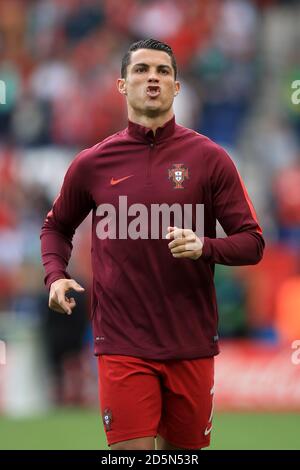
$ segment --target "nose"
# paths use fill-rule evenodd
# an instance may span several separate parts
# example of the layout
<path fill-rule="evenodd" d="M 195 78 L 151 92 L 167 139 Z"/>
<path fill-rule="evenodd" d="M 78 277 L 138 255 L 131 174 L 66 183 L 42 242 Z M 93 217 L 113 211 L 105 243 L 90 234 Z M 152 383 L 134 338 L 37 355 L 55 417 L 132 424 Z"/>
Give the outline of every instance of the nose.
<path fill-rule="evenodd" d="M 151 83 L 158 83 L 159 81 L 159 79 L 156 73 L 152 71 L 149 76 L 148 78 L 148 82 Z"/>

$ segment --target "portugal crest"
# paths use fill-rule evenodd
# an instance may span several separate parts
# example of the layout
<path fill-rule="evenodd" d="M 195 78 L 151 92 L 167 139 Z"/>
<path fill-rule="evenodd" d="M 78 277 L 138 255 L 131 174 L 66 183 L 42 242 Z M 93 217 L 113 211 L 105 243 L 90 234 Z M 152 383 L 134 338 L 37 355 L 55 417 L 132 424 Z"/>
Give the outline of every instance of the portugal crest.
<path fill-rule="evenodd" d="M 186 168 L 184 168 L 182 163 L 176 163 L 172 165 L 175 167 L 173 168 L 168 170 L 169 178 L 170 179 L 172 179 L 175 184 L 174 189 L 184 189 L 184 186 L 181 184 L 183 183 L 185 179 L 189 179 L 189 170 Z"/>
<path fill-rule="evenodd" d="M 112 413 L 110 409 L 106 408 L 104 411 L 103 416 L 103 423 L 105 427 L 106 431 L 110 431 L 111 429 L 111 424 L 113 419 L 112 418 Z"/>

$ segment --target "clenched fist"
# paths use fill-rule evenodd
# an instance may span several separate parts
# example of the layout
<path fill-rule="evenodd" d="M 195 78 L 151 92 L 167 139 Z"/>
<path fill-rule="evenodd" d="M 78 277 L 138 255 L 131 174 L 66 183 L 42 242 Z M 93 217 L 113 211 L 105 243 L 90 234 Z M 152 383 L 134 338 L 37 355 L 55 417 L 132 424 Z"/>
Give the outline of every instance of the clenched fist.
<path fill-rule="evenodd" d="M 168 246 L 174 258 L 187 258 L 197 260 L 202 254 L 203 243 L 197 235 L 190 229 L 183 229 L 175 227 L 168 227 L 168 232 L 165 238 L 172 240 L 168 245 Z"/>

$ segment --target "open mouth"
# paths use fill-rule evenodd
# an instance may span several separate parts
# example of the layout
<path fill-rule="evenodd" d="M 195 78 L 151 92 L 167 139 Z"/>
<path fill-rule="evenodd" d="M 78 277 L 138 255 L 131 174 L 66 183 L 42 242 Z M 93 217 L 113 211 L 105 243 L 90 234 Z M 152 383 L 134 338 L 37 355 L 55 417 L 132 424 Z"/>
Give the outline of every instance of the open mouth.
<path fill-rule="evenodd" d="M 146 91 L 147 95 L 151 97 L 152 98 L 153 98 L 157 97 L 160 93 L 160 87 L 158 86 L 154 86 L 155 85 L 151 86 L 148 86 Z"/>

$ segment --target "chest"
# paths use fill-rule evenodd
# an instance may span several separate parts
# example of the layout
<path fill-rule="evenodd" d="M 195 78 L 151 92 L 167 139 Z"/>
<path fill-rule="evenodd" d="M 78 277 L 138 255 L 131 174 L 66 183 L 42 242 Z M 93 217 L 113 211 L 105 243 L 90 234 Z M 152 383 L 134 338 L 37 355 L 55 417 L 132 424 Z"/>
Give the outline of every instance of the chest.
<path fill-rule="evenodd" d="M 92 183 L 91 187 L 93 199 L 96 205 L 106 203 L 117 205 L 120 197 L 126 197 L 129 204 L 143 204 L 147 206 L 154 204 L 187 204 L 206 203 L 209 196 L 209 177 L 201 154 L 196 148 L 188 147 L 178 143 L 172 146 L 162 143 L 158 144 L 152 143 L 142 143 L 126 147 L 126 151 L 120 147 L 117 151 L 104 153 L 97 161 L 91 175 Z"/>

